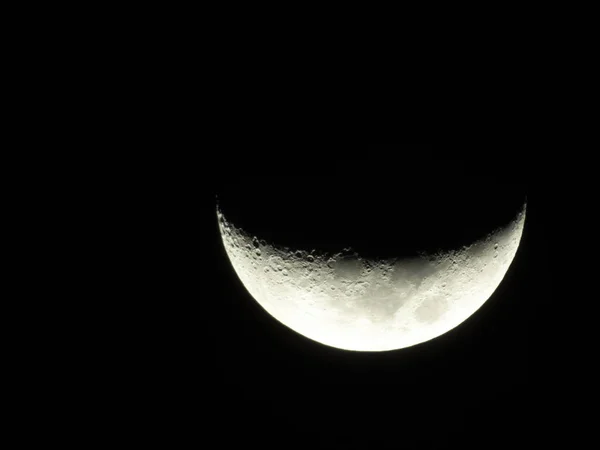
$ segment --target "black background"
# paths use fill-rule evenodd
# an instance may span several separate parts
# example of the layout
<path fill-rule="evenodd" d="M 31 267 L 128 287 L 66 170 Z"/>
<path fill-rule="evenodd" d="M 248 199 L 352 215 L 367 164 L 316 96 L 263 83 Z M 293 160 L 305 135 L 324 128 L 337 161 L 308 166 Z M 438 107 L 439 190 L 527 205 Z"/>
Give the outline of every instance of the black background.
<path fill-rule="evenodd" d="M 257 442 L 278 447 L 383 448 L 501 448 L 516 440 L 535 444 L 539 430 L 540 401 L 536 388 L 535 344 L 538 327 L 534 314 L 535 307 L 549 298 L 547 245 L 542 214 L 547 202 L 537 176 L 538 167 L 531 164 L 521 149 L 506 145 L 400 145 L 288 146 L 272 144 L 257 150 L 224 148 L 212 168 L 211 187 L 206 193 L 206 245 L 212 252 L 209 258 L 198 258 L 199 265 L 210 264 L 210 276 L 201 276 L 198 284 L 199 310 L 201 329 L 209 331 L 209 346 L 199 345 L 197 360 L 202 369 L 190 362 L 191 371 L 208 375 L 211 382 L 202 385 L 211 426 L 222 440 Z M 436 339 L 407 349 L 378 353 L 351 352 L 327 347 L 297 334 L 268 315 L 246 291 L 229 262 L 220 239 L 215 212 L 216 196 L 229 219 L 252 233 L 284 245 L 334 250 L 347 244 L 363 254 L 375 256 L 411 255 L 418 251 L 453 248 L 473 240 L 510 219 L 527 196 L 527 217 L 520 248 L 503 282 L 481 309 L 459 326 Z M 208 293 L 205 288 L 207 281 L 213 287 Z"/>

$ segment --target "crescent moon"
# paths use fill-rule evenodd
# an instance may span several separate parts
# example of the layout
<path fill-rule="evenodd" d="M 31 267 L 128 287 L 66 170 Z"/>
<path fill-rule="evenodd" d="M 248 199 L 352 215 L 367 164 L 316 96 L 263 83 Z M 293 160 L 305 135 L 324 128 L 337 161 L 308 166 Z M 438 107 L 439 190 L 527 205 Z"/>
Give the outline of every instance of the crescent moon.
<path fill-rule="evenodd" d="M 435 338 L 458 326 L 479 309 L 499 286 L 514 258 L 522 236 L 526 213 L 526 203 L 508 225 L 495 230 L 484 238 L 460 249 L 410 258 L 374 260 L 346 251 L 330 254 L 320 254 L 300 249 L 289 250 L 250 235 L 227 220 L 221 209 L 217 206 L 219 228 L 226 253 L 236 273 L 249 293 L 272 317 L 296 332 L 310 339 L 335 348 L 357 351 L 387 351 L 409 347 Z"/>

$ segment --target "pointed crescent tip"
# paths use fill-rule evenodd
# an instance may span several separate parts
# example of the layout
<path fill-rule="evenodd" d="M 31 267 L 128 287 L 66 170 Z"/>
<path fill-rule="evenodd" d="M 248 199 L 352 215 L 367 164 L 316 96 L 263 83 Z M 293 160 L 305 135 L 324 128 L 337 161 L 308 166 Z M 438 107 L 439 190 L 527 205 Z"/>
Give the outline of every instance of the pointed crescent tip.
<path fill-rule="evenodd" d="M 222 217 L 222 213 L 220 207 L 218 194 L 215 194 L 216 212 L 217 220 L 218 220 Z"/>
<path fill-rule="evenodd" d="M 519 221 L 522 223 L 524 223 L 526 219 L 527 213 L 528 200 L 527 195 L 526 195 L 522 206 L 520 211 L 517 216 L 517 221 Z"/>

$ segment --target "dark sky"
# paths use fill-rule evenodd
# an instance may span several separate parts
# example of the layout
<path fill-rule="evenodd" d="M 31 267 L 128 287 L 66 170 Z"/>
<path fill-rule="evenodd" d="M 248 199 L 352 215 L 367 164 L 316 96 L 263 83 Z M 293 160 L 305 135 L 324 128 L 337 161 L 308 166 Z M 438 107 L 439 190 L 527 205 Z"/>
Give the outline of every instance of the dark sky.
<path fill-rule="evenodd" d="M 503 448 L 517 438 L 533 443 L 538 429 L 531 423 L 539 408 L 534 380 L 535 307 L 550 293 L 545 271 L 548 264 L 546 237 L 541 212 L 548 202 L 538 184 L 532 166 L 518 163 L 518 152 L 503 151 L 503 146 L 491 146 L 483 156 L 463 154 L 464 149 L 474 152 L 475 146 L 452 147 L 377 145 L 326 153 L 297 148 L 285 149 L 272 146 L 262 152 L 242 152 L 243 158 L 222 158 L 231 170 L 222 170 L 215 179 L 213 192 L 208 194 L 207 217 L 209 221 L 216 193 L 231 221 L 283 244 L 332 249 L 347 243 L 364 254 L 391 256 L 456 246 L 478 237 L 509 219 L 527 195 L 528 209 L 523 237 L 517 254 L 503 282 L 485 305 L 464 323 L 437 339 L 406 349 L 379 353 L 350 352 L 327 347 L 301 336 L 273 319 L 248 295 L 225 255 L 214 215 L 209 234 L 214 269 L 212 297 L 199 300 L 212 303 L 205 319 L 211 338 L 212 358 L 206 367 L 212 381 L 206 394 L 220 399 L 210 403 L 215 430 L 223 429 L 223 439 L 244 438 L 283 448 L 338 448 L 425 448 Z"/>

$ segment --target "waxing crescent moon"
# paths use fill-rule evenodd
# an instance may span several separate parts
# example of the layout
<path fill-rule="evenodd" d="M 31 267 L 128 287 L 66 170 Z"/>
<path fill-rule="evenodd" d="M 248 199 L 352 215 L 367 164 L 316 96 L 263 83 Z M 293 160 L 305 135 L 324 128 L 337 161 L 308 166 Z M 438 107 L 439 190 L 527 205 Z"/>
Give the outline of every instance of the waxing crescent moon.
<path fill-rule="evenodd" d="M 486 237 L 458 250 L 441 252 L 409 258 L 385 259 L 370 259 L 345 251 L 329 254 L 320 254 L 304 250 L 283 248 L 250 235 L 227 220 L 221 209 L 217 206 L 218 223 L 226 253 L 236 273 L 249 293 L 270 315 L 289 328 L 310 339 L 335 348 L 358 351 L 386 351 L 404 348 L 431 340 L 456 327 L 477 311 L 499 286 L 515 256 L 522 236 L 526 212 L 526 203 L 509 224 L 490 233 Z"/>

